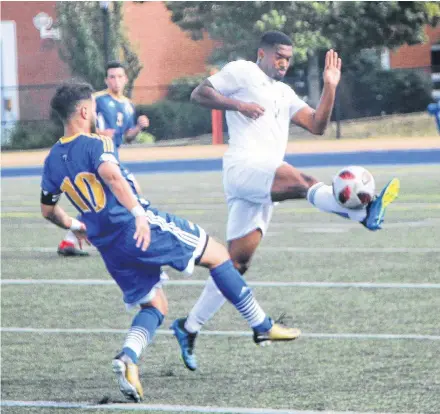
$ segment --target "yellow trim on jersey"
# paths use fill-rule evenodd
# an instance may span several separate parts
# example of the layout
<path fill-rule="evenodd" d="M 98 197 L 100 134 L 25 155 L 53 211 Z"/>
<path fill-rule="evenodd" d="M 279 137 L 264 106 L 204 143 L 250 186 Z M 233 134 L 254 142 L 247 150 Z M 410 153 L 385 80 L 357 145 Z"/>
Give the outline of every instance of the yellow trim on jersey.
<path fill-rule="evenodd" d="M 104 149 L 105 152 L 114 152 L 114 146 L 113 139 L 108 137 L 104 137 L 100 136 L 100 139 L 103 141 Z"/>
<path fill-rule="evenodd" d="M 104 152 L 114 152 L 114 143 L 112 138 L 103 135 L 95 134 L 91 134 L 91 137 L 101 140 L 103 143 L 104 148 Z"/>
<path fill-rule="evenodd" d="M 93 95 L 95 98 L 106 95 L 109 95 L 109 91 L 107 89 L 105 90 L 99 91 L 94 93 Z"/>
<path fill-rule="evenodd" d="M 78 133 L 68 137 L 62 137 L 59 139 L 60 143 L 65 144 L 70 142 L 77 138 L 78 136 L 83 135 L 88 135 L 86 134 Z"/>
<path fill-rule="evenodd" d="M 93 94 L 96 100 L 96 98 L 107 95 L 111 97 L 117 101 L 123 103 L 127 102 L 131 103 L 131 100 L 127 97 L 124 95 L 120 96 L 117 96 L 110 91 L 112 90 L 107 89 L 106 90 L 100 91 Z"/>

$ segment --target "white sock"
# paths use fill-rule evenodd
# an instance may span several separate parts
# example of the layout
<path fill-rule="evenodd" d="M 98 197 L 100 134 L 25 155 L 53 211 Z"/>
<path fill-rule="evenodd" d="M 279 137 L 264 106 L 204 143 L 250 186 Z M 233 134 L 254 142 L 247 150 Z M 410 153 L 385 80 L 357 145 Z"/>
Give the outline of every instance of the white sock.
<path fill-rule="evenodd" d="M 65 241 L 75 244 L 75 245 L 78 244 L 78 240 L 74 233 L 70 230 L 69 230 L 66 235 L 65 234 L 64 241 Z"/>
<path fill-rule="evenodd" d="M 210 276 L 205 285 L 205 287 L 197 302 L 191 310 L 188 316 L 184 326 L 188 332 L 193 333 L 200 331 L 203 325 L 214 316 L 214 315 L 224 304 L 226 300 L 222 294 L 218 289 L 212 278 Z"/>
<path fill-rule="evenodd" d="M 346 208 L 340 205 L 336 200 L 333 194 L 332 187 L 321 182 L 313 185 L 308 191 L 307 196 L 307 200 L 316 207 L 322 211 L 337 214 L 349 219 L 360 222 L 364 220 L 367 214 L 366 209 L 355 210 Z"/>

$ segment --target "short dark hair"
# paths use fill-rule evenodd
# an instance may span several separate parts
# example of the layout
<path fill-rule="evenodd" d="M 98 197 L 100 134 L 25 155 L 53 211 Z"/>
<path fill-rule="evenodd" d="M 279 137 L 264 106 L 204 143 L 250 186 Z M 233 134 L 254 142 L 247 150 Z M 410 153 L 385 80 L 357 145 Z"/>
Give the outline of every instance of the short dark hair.
<path fill-rule="evenodd" d="M 115 60 L 107 63 L 106 68 L 106 77 L 108 73 L 109 68 L 110 69 L 117 68 L 121 68 L 125 70 L 123 71 L 126 71 L 126 67 L 125 66 L 122 62 Z"/>
<path fill-rule="evenodd" d="M 57 114 L 63 123 L 69 120 L 69 119 L 75 111 L 77 104 L 81 101 L 91 99 L 94 91 L 92 86 L 87 83 L 75 81 L 65 83 L 58 87 L 55 94 L 51 100 L 50 105 L 53 112 Z"/>
<path fill-rule="evenodd" d="M 292 42 L 290 38 L 284 33 L 279 31 L 268 31 L 263 34 L 260 41 L 260 47 L 265 48 L 269 47 L 273 47 L 280 44 L 282 45 L 286 45 L 291 46 Z"/>

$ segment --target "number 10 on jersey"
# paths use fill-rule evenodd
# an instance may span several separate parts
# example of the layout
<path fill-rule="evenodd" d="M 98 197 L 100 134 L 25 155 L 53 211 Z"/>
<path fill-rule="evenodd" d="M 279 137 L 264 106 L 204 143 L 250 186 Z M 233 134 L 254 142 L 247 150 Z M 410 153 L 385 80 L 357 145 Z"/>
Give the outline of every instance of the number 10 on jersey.
<path fill-rule="evenodd" d="M 104 208 L 106 204 L 106 195 L 103 186 L 93 173 L 85 172 L 81 172 L 76 175 L 74 181 L 74 186 L 69 177 L 65 177 L 61 185 L 61 190 L 66 193 L 66 194 L 77 208 L 84 213 L 93 211 L 98 212 Z"/>

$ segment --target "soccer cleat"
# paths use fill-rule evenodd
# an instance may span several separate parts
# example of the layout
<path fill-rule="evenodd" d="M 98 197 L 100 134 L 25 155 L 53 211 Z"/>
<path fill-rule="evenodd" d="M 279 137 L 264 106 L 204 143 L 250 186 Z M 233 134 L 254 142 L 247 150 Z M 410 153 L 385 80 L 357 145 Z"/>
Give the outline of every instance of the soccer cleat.
<path fill-rule="evenodd" d="M 174 321 L 170 327 L 173 331 L 176 338 L 181 349 L 181 356 L 183 361 L 185 365 L 189 370 L 194 371 L 197 369 L 197 360 L 194 354 L 194 346 L 197 333 L 191 333 L 187 331 L 184 327 L 184 325 L 186 318 L 181 318 Z"/>
<path fill-rule="evenodd" d="M 263 346 L 270 344 L 271 342 L 284 341 L 291 341 L 297 339 L 301 335 L 301 331 L 296 328 L 289 328 L 282 325 L 278 323 L 274 323 L 272 327 L 269 331 L 265 332 L 258 332 L 254 329 L 253 338 L 254 342 L 258 345 Z"/>
<path fill-rule="evenodd" d="M 131 362 L 124 362 L 121 358 L 121 353 L 112 362 L 112 370 L 116 375 L 120 390 L 125 397 L 129 400 L 137 402 L 141 401 L 143 397 L 143 391 L 142 386 L 140 382 L 138 369 L 137 365 Z"/>
<path fill-rule="evenodd" d="M 81 249 L 76 248 L 74 243 L 73 243 L 63 240 L 59 245 L 57 251 L 58 255 L 67 257 L 74 256 L 80 256 L 84 257 L 89 256 L 89 253 Z"/>
<path fill-rule="evenodd" d="M 361 222 L 368 230 L 375 231 L 382 228 L 381 225 L 384 220 L 385 211 L 389 204 L 391 204 L 398 196 L 400 188 L 400 182 L 398 178 L 393 178 L 384 188 L 381 192 L 367 207 L 367 214 L 366 218 Z"/>

